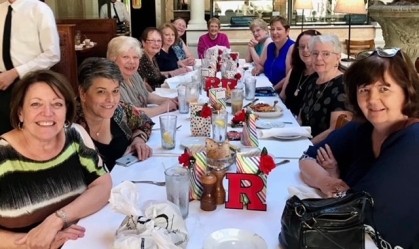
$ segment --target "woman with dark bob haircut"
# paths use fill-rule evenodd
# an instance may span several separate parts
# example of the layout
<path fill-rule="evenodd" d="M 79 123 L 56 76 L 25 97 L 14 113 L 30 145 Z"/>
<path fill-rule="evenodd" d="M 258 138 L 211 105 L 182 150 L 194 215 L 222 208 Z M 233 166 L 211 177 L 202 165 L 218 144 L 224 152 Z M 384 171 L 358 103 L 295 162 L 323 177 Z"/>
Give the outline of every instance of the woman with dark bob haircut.
<path fill-rule="evenodd" d="M 11 111 L 11 118 L 14 129 L 4 134 L 0 138 L 0 248 L 49 248 L 55 249 L 60 247 L 69 239 L 75 239 L 83 237 L 85 229 L 72 223 L 97 211 L 106 205 L 112 185 L 111 178 L 106 171 L 90 137 L 82 127 L 72 123 L 75 113 L 74 93 L 69 83 L 62 75 L 46 70 L 29 73 L 18 82 L 12 92 Z"/>
<path fill-rule="evenodd" d="M 376 227 L 381 236 L 393 246 L 400 246 L 404 248 L 418 248 L 419 236 L 419 213 L 417 212 L 419 191 L 418 181 L 419 171 L 418 163 L 419 159 L 419 79 L 411 61 L 402 51 L 397 48 L 364 51 L 345 73 L 344 78 L 349 105 L 354 114 L 354 120 L 343 127 L 333 132 L 322 142 L 314 146 L 309 147 L 300 160 L 300 167 L 302 178 L 308 185 L 320 189 L 325 196 L 332 197 L 349 189 L 368 192 L 374 198 L 374 207 L 373 214 Z M 367 215 L 366 223 L 372 226 L 371 215 Z"/>

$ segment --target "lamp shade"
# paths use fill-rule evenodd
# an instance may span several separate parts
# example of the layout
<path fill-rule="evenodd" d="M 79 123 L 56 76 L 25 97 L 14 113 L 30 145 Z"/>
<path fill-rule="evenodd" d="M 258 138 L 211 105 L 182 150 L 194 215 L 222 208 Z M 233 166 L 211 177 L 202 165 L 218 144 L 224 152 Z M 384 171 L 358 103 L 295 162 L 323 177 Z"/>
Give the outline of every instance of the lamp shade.
<path fill-rule="evenodd" d="M 335 13 L 339 13 L 358 14 L 364 14 L 366 13 L 366 9 L 364 0 L 337 0 L 334 11 Z"/>
<path fill-rule="evenodd" d="M 312 0 L 295 0 L 294 7 L 294 9 L 313 9 L 313 5 Z"/>

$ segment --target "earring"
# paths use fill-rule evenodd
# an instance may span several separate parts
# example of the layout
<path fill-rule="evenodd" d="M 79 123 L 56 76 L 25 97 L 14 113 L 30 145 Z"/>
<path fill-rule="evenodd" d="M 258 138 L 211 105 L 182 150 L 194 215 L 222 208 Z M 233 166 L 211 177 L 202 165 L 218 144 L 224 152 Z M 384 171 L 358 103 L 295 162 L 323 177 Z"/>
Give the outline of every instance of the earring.
<path fill-rule="evenodd" d="M 71 124 L 67 119 L 64 124 L 64 128 L 68 128 L 72 125 Z"/>
<path fill-rule="evenodd" d="M 19 130 L 22 130 L 24 126 L 24 123 L 21 121 L 20 120 L 17 126 Z"/>

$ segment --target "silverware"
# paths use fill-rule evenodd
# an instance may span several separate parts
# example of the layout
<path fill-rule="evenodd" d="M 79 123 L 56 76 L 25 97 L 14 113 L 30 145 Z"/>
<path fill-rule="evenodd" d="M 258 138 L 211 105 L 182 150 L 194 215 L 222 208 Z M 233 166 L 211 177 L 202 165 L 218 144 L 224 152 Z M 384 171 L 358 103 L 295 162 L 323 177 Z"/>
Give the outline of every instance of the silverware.
<path fill-rule="evenodd" d="M 242 107 L 245 108 L 253 104 L 260 99 L 256 98 L 251 102 Z"/>
<path fill-rule="evenodd" d="M 143 181 L 130 181 L 133 183 L 138 183 L 153 184 L 159 186 L 165 186 L 166 184 L 165 182 L 161 182 L 153 181 L 141 180 Z"/>
<path fill-rule="evenodd" d="M 283 160 L 275 164 L 277 166 L 285 164 L 290 162 L 290 160 L 286 159 L 287 160 Z"/>
<path fill-rule="evenodd" d="M 282 122 L 285 124 L 293 124 L 293 122 Z"/>

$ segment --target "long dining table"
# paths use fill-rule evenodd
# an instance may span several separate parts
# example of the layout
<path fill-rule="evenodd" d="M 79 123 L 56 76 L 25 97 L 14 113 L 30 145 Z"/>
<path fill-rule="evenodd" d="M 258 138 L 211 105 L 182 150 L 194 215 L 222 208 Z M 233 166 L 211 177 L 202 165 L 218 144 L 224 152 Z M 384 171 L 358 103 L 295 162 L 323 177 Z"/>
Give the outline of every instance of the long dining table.
<path fill-rule="evenodd" d="M 282 140 L 274 138 L 259 139 L 259 148 L 266 147 L 271 155 L 275 157 L 276 162 L 285 159 L 290 159 L 289 163 L 277 167 L 268 175 L 267 198 L 267 211 L 259 211 L 227 209 L 223 205 L 219 205 L 215 211 L 209 212 L 200 210 L 200 202 L 195 200 L 190 202 L 189 209 L 189 214 L 185 221 L 189 234 L 187 249 L 203 249 L 205 238 L 215 231 L 227 228 L 236 228 L 250 231 L 259 235 L 265 240 L 268 249 L 281 248 L 278 241 L 278 235 L 281 229 L 281 215 L 286 201 L 289 197 L 288 187 L 302 185 L 303 181 L 300 177 L 298 165 L 298 159 L 311 143 L 310 139 L 302 138 L 291 140 Z M 111 172 L 114 187 L 124 181 L 137 180 L 143 180 L 164 181 L 164 169 L 177 164 L 179 154 L 183 153 L 182 141 L 191 137 L 189 118 L 189 114 L 180 114 L 176 111 L 168 114 L 177 116 L 178 125 L 182 125 L 176 133 L 176 148 L 171 150 L 165 150 L 161 148 L 161 136 L 159 129 L 153 129 L 151 137 L 147 143 L 153 150 L 153 156 L 145 161 L 139 162 L 129 167 L 125 167 L 116 165 Z M 82 248 L 97 249 L 111 248 L 115 237 L 115 233 L 124 218 L 124 215 L 114 212 L 109 204 L 97 212 L 80 220 L 78 224 L 86 228 L 85 236 L 75 241 L 69 241 L 61 248 L 66 249 L 78 249 Z M 139 192 L 141 205 L 150 200 L 166 201 L 166 191 L 164 187 L 148 184 L 137 184 L 136 186 Z M 299 126 L 295 118 L 278 97 L 260 97 L 261 101 L 271 102 L 278 100 L 278 104 L 283 110 L 283 114 L 273 120 L 285 123 L 286 127 L 295 127 Z M 267 79 L 264 75 L 257 76 L 258 84 L 265 84 Z M 153 118 L 156 128 L 159 128 L 158 116 Z M 228 194 L 228 182 L 224 178 L 224 185 Z M 232 145 L 242 146 L 239 141 L 233 141 Z M 240 130 L 240 128 L 233 128 L 229 127 L 228 130 Z M 235 164 L 230 170 L 234 171 Z"/>

